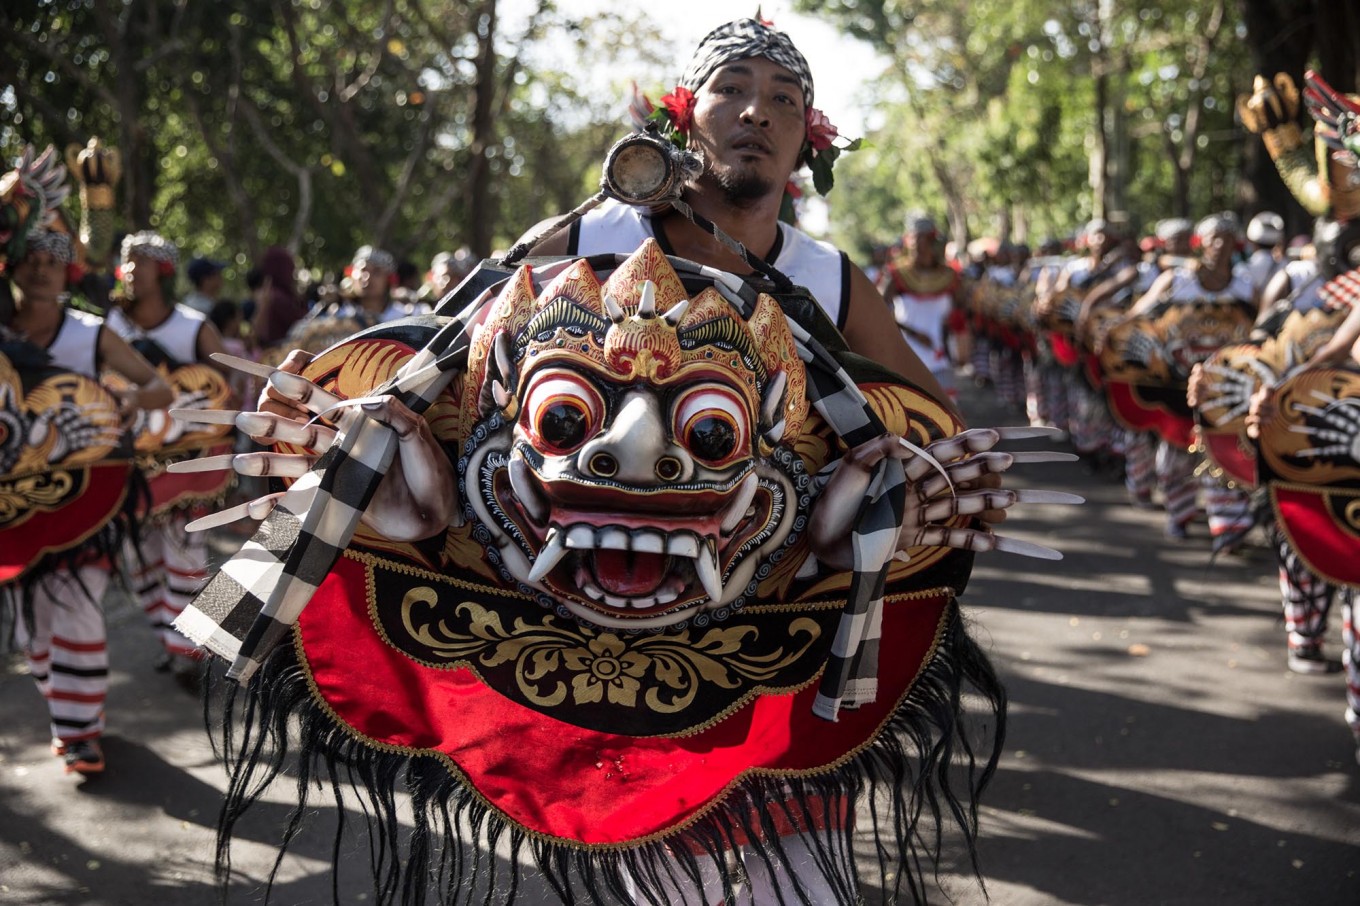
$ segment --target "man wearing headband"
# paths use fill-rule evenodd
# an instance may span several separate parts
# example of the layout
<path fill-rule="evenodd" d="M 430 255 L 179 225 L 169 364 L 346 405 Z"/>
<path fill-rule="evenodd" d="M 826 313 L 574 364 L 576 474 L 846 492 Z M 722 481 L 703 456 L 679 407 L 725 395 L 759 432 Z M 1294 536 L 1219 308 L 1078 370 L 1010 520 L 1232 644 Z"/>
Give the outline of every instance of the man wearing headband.
<path fill-rule="evenodd" d="M 1044 412 L 1056 427 L 1068 431 L 1076 451 L 1088 460 L 1092 468 L 1107 468 L 1111 463 L 1115 427 L 1103 397 L 1093 390 L 1078 367 L 1079 353 L 1071 331 L 1051 330 L 1045 334 L 1029 380 L 1035 399 L 1030 418 Z M 1064 264 L 1051 284 L 1037 283 L 1034 311 L 1041 319 L 1053 313 L 1067 311 L 1074 325 L 1081 320 L 1083 304 L 1102 282 L 1113 277 L 1126 264 L 1119 233 L 1107 220 L 1097 217 L 1086 224 L 1078 238 L 1087 253 Z"/>
<path fill-rule="evenodd" d="M 142 344 L 171 368 L 200 361 L 226 373 L 227 369 L 209 358 L 213 353 L 224 352 L 220 334 L 204 314 L 175 303 L 174 290 L 179 248 L 153 231 L 142 231 L 125 236 L 121 246 L 118 274 L 122 288 L 119 298 L 119 306 L 110 313 L 109 326 L 129 341 Z"/>
<path fill-rule="evenodd" d="M 902 253 L 885 268 L 879 283 L 879 288 L 909 346 L 928 368 L 951 399 L 956 399 L 957 393 L 950 359 L 946 344 L 946 327 L 952 313 L 959 309 L 960 280 L 956 272 L 939 260 L 937 249 L 938 233 L 935 222 L 921 213 L 907 216 L 902 245 Z"/>
<path fill-rule="evenodd" d="M 1239 222 L 1231 212 L 1224 212 L 1203 218 L 1194 230 L 1201 247 L 1201 258 L 1197 263 L 1172 268 L 1159 275 L 1147 292 L 1129 311 L 1125 320 L 1147 317 L 1168 305 L 1196 303 L 1213 299 L 1227 300 L 1251 308 L 1254 298 L 1250 278 L 1245 269 L 1234 265 L 1233 254 L 1240 232 Z M 1188 526 L 1197 514 L 1196 460 L 1193 455 L 1162 440 L 1156 445 L 1156 479 L 1164 494 L 1167 518 L 1166 533 L 1173 539 L 1188 538 Z M 1212 535 L 1216 537 L 1236 536 L 1251 524 L 1245 492 L 1223 487 L 1211 478 L 1212 486 L 1206 485 L 1206 502 Z"/>
<path fill-rule="evenodd" d="M 155 364 L 171 369 L 198 362 L 230 375 L 228 367 L 209 358 L 213 353 L 226 353 L 221 334 L 205 315 L 173 301 L 179 249 L 159 234 L 149 230 L 130 234 L 123 239 L 118 274 L 122 290 L 114 292 L 118 307 L 111 311 L 107 324 Z M 157 669 L 170 670 L 187 683 L 194 684 L 198 673 L 199 648 L 171 626 L 206 578 L 207 554 L 205 535 L 184 531 L 190 514 L 187 508 L 175 508 L 159 523 L 146 529 L 138 554 L 130 562 L 139 564 L 133 578 L 136 596 L 164 648 Z"/>
<path fill-rule="evenodd" d="M 1298 369 L 1304 371 L 1360 362 L 1360 270 L 1360 231 L 1352 230 L 1349 238 L 1338 229 L 1335 221 L 1318 219 L 1314 236 L 1321 253 L 1318 257 L 1287 261 L 1271 280 L 1263 295 L 1256 330 L 1267 332 L 1281 325 L 1288 314 L 1322 308 L 1351 310 L 1327 341 L 1321 343 Z M 1338 594 L 1343 600 L 1343 627 L 1354 626 L 1354 595 L 1318 574 L 1296 551 L 1276 511 L 1270 513 L 1271 540 L 1275 546 L 1288 649 L 1287 666 L 1293 672 L 1304 674 L 1330 673 L 1342 668 L 1343 663 L 1323 655 L 1330 614 Z M 1348 689 L 1347 721 L 1356 737 L 1358 761 L 1360 757 L 1360 639 L 1355 631 L 1343 631 L 1343 642 L 1350 648 L 1344 658 Z M 1276 387 L 1264 382 L 1253 396 L 1247 420 L 1248 434 L 1257 438 L 1263 423 L 1277 417 Z M 1257 243 L 1263 245 L 1275 236 L 1257 229 Z"/>
<path fill-rule="evenodd" d="M 389 251 L 364 244 L 356 250 L 341 286 L 341 298 L 338 303 L 318 313 L 318 317 L 352 320 L 362 329 L 429 310 L 424 304 L 417 306 L 396 299 L 392 291 L 396 284 L 397 261 Z"/>
<path fill-rule="evenodd" d="M 104 707 L 108 686 L 107 633 L 101 601 L 109 580 L 108 564 L 91 559 L 78 564 L 62 562 L 32 585 L 32 607 L 17 607 L 17 635 L 28 659 L 30 671 L 48 703 L 54 752 L 63 759 L 66 773 L 100 773 L 105 766 L 100 740 L 104 727 Z M 54 367 L 96 380 L 105 368 L 120 374 L 133 385 L 117 397 L 124 412 L 169 406 L 173 393 L 151 365 L 97 317 L 62 304 L 69 266 L 76 250 L 70 234 L 38 227 L 28 238 L 26 251 L 7 274 L 14 291 L 15 312 L 7 327 L 47 353 Z"/>
<path fill-rule="evenodd" d="M 742 19 L 717 27 L 702 40 L 674 93 L 683 100 L 676 126 L 686 135 L 688 148 L 703 158 L 703 172 L 684 187 L 684 202 L 810 292 L 842 332 L 850 349 L 902 374 L 938 399 L 947 399 L 934 377 L 907 345 L 873 284 L 845 254 L 778 220 L 787 180 L 826 138 L 825 120 L 813 107 L 813 82 L 808 63 L 786 35 L 752 19 Z M 632 252 L 648 237 L 654 237 L 666 253 L 743 275 L 750 267 L 705 231 L 671 209 L 657 213 L 609 201 L 569 228 L 538 244 L 533 255 L 584 255 Z"/>

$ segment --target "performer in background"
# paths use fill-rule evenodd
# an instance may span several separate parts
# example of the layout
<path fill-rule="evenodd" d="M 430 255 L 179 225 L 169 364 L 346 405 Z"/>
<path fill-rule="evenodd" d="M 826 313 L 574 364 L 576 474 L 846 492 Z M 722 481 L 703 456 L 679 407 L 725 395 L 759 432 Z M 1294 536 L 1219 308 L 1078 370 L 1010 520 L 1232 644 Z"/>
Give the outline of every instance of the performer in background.
<path fill-rule="evenodd" d="M 904 234 L 902 254 L 889 263 L 879 280 L 878 287 L 906 341 L 918 358 L 924 363 L 940 386 L 952 400 L 957 400 L 957 388 L 947 345 L 947 328 L 951 319 L 960 309 L 960 279 L 958 273 L 938 259 L 939 236 L 935 223 L 923 214 L 908 215 Z"/>
<path fill-rule="evenodd" d="M 227 374 L 228 370 L 210 358 L 215 353 L 227 353 L 219 332 L 207 316 L 175 302 L 174 291 L 179 249 L 155 231 L 140 231 L 123 238 L 119 273 L 121 292 L 115 291 L 116 308 L 110 313 L 108 325 L 144 355 L 153 364 L 170 370 L 198 362 Z M 204 502 L 196 496 L 188 496 L 180 503 L 168 504 L 148 522 L 132 562 L 136 564 L 132 577 L 135 595 L 163 647 L 163 655 L 157 666 L 191 683 L 197 675 L 201 650 L 171 625 L 207 577 L 207 552 L 205 535 L 185 532 L 193 507 Z"/>
<path fill-rule="evenodd" d="M 1254 314 L 1254 296 L 1250 278 L 1245 269 L 1234 264 L 1232 256 L 1240 231 L 1236 217 L 1227 212 L 1203 218 L 1194 231 L 1201 244 L 1201 259 L 1189 266 L 1176 266 L 1162 273 L 1122 320 L 1151 319 L 1169 307 L 1219 301 L 1240 306 Z M 1197 516 L 1200 480 L 1196 476 L 1197 459 L 1193 453 L 1161 437 L 1157 444 L 1155 469 L 1158 485 L 1165 499 L 1167 536 L 1179 539 L 1188 537 L 1188 525 Z M 1206 503 L 1212 536 L 1239 536 L 1250 523 L 1249 503 L 1244 490 L 1225 487 L 1206 473 Z M 1179 348 L 1195 356 L 1196 336 L 1178 337 Z M 1187 362 L 1182 380 L 1188 380 L 1194 362 Z"/>
<path fill-rule="evenodd" d="M 138 410 L 168 406 L 173 394 L 151 366 L 98 317 L 66 306 L 67 280 L 77 256 L 74 236 L 54 228 L 60 221 L 40 215 L 29 220 L 6 216 L 19 227 L 0 248 L 0 279 L 12 294 L 14 310 L 0 331 L 0 481 L 10 505 L 0 524 L 0 597 L 15 617 L 16 637 L 24 651 L 30 673 L 47 703 L 53 752 L 63 760 L 66 773 L 95 774 L 106 768 L 100 739 L 105 728 L 104 706 L 108 687 L 107 637 L 102 601 L 120 538 L 131 529 L 134 468 L 123 427 Z M 64 194 L 63 173 L 50 151 L 42 158 L 28 154 L 6 178 L 40 204 L 55 207 Z M 99 388 L 98 378 L 105 369 L 121 375 L 130 385 L 114 399 Z M 0 200 L 0 212 L 8 216 L 17 208 L 15 192 Z M 24 488 L 50 492 L 37 499 L 25 494 Z M 63 481 L 35 481 L 35 477 L 61 474 Z M 83 461 L 87 468 L 62 468 Z"/>

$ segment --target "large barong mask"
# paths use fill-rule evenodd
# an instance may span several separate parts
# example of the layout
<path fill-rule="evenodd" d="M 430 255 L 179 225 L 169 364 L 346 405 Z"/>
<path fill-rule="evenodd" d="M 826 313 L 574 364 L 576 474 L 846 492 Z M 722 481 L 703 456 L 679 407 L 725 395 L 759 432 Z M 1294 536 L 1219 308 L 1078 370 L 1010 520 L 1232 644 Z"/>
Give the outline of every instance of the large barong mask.
<path fill-rule="evenodd" d="M 964 632 L 955 597 L 966 583 L 975 550 L 1003 549 L 1049 557 L 1056 552 L 968 527 L 971 513 L 1020 501 L 1075 502 L 1039 491 L 971 491 L 958 485 L 1013 463 L 1066 458 L 1040 451 L 988 455 L 994 444 L 1028 429 L 963 429 L 951 410 L 899 377 L 849 353 L 813 299 L 664 255 L 651 240 L 631 256 L 548 261 L 509 272 L 485 263 L 452 298 L 462 309 L 375 327 L 332 348 L 292 375 L 254 368 L 337 429 L 289 420 L 276 453 L 241 456 L 233 467 L 298 478 L 266 511 L 262 527 L 207 585 L 177 624 L 231 661 L 256 723 L 299 717 L 303 770 L 343 763 L 374 804 L 403 782 L 419 790 L 417 837 L 445 837 L 439 851 L 508 832 L 558 892 L 587 875 L 618 891 L 628 868 L 648 886 L 632 901 L 671 902 L 654 883 L 676 858 L 687 876 L 733 841 L 785 835 L 764 817 L 782 815 L 817 854 L 819 870 L 846 892 L 855 887 L 839 820 L 812 819 L 813 810 L 882 790 L 891 802 L 876 849 L 910 872 L 926 799 L 964 815 L 976 780 L 973 742 L 964 739 L 960 691 L 975 688 L 999 721 L 1001 697 L 994 672 Z M 438 479 L 399 503 L 401 515 L 434 498 L 438 515 L 408 534 L 403 521 L 361 520 L 392 464 Z M 393 848 L 374 858 L 386 891 L 426 883 L 432 850 Z M 262 790 L 285 763 L 275 755 L 235 759 L 233 791 Z M 969 764 L 969 792 L 952 790 L 945 765 L 958 753 Z M 456 899 L 468 875 L 458 866 L 441 876 L 442 897 Z M 229 797 L 222 824 L 226 833 L 255 796 Z M 257 414 L 217 412 L 206 418 L 256 424 Z M 290 444 L 325 450 L 317 461 L 289 454 Z"/>
<path fill-rule="evenodd" d="M 774 447 L 800 435 L 808 410 L 805 372 L 779 305 L 761 295 L 749 322 L 712 286 L 691 297 L 657 245 L 649 243 L 601 284 L 587 262 L 578 260 L 536 295 L 527 269 L 507 283 L 472 345 L 463 404 L 480 421 L 465 449 L 463 496 L 469 517 L 487 528 L 505 574 L 574 616 L 604 627 L 636 629 L 672 626 L 710 610 L 723 617 L 753 589 L 757 565 L 795 537 L 793 529 L 807 482 L 790 458 L 773 459 Z"/>

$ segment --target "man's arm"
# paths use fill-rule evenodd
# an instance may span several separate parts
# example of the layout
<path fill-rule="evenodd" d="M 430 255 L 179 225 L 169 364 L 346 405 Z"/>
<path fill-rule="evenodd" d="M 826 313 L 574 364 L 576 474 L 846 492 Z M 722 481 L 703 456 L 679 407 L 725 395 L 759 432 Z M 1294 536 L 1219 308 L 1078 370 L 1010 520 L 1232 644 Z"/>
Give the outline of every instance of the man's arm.
<path fill-rule="evenodd" d="M 567 254 L 570 235 L 570 229 L 561 229 L 533 247 L 529 252 L 529 256 L 559 256 Z M 553 217 L 544 220 L 532 227 L 519 238 L 516 243 L 523 242 L 531 238 L 543 229 L 561 217 Z"/>
<path fill-rule="evenodd" d="M 1357 358 L 1357 346 L 1360 346 L 1360 305 L 1352 308 L 1346 319 L 1336 330 L 1331 338 L 1310 357 L 1307 364 L 1314 367 L 1340 364 L 1348 358 Z"/>
<path fill-rule="evenodd" d="M 210 366 L 229 378 L 234 372 L 231 367 L 212 359 L 211 355 L 215 353 L 227 353 L 221 336 L 214 323 L 205 320 L 199 330 L 196 340 L 196 352 L 200 363 Z"/>
<path fill-rule="evenodd" d="M 1278 302 L 1286 298 L 1292 290 L 1292 279 L 1286 269 L 1282 267 L 1273 275 L 1263 288 L 1260 297 L 1258 311 L 1258 322 Z"/>
<path fill-rule="evenodd" d="M 120 401 L 125 407 L 139 409 L 165 408 L 172 404 L 174 396 L 172 390 L 150 364 L 124 340 L 111 329 L 104 327 L 99 330 L 98 349 L 100 357 L 106 366 L 135 385 L 130 391 L 120 397 Z"/>
<path fill-rule="evenodd" d="M 1106 304 L 1118 293 L 1137 279 L 1138 271 L 1137 267 L 1131 264 L 1120 270 L 1116 275 L 1101 282 L 1085 295 L 1075 325 L 1078 335 L 1082 332 L 1083 326 L 1096 309 Z"/>
<path fill-rule="evenodd" d="M 1174 271 L 1168 269 L 1157 277 L 1147 291 L 1129 310 L 1122 320 L 1126 321 L 1142 316 L 1155 307 L 1164 294 L 1169 290 L 1174 280 Z"/>

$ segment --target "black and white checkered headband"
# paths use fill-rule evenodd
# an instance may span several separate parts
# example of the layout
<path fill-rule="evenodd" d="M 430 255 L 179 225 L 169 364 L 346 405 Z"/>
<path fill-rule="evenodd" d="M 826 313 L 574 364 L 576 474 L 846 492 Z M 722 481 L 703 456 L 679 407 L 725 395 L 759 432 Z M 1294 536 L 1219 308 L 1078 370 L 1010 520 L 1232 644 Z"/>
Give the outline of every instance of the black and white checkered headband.
<path fill-rule="evenodd" d="M 390 273 L 395 271 L 396 265 L 394 256 L 390 252 L 367 245 L 363 245 L 357 250 L 352 261 L 352 267 L 357 268 L 367 263 L 371 268 L 383 270 Z"/>
<path fill-rule="evenodd" d="M 31 233 L 27 240 L 27 255 L 36 252 L 45 252 L 62 264 L 70 264 L 74 259 L 74 246 L 70 236 L 63 232 L 42 228 L 38 228 Z"/>
<path fill-rule="evenodd" d="M 154 231 L 147 230 L 127 235 L 122 242 L 119 255 L 124 262 L 133 254 L 161 262 L 167 262 L 173 267 L 177 267 L 179 252 L 177 246 Z"/>
<path fill-rule="evenodd" d="M 1155 228 L 1155 234 L 1158 239 L 1166 241 L 1181 235 L 1189 235 L 1193 232 L 1194 226 L 1187 218 L 1170 218 L 1158 222 Z"/>
<path fill-rule="evenodd" d="M 802 91 L 805 109 L 813 107 L 814 89 L 812 76 L 808 63 L 786 34 L 773 29 L 754 19 L 747 18 L 733 21 L 713 29 L 699 44 L 679 83 L 683 87 L 696 92 L 719 67 L 734 60 L 756 57 L 763 57 L 789 70 L 798 79 Z"/>
<path fill-rule="evenodd" d="M 1232 212 L 1225 211 L 1207 216 L 1198 223 L 1195 229 L 1195 235 L 1203 241 L 1215 233 L 1227 233 L 1235 239 L 1241 234 L 1240 222 Z"/>

